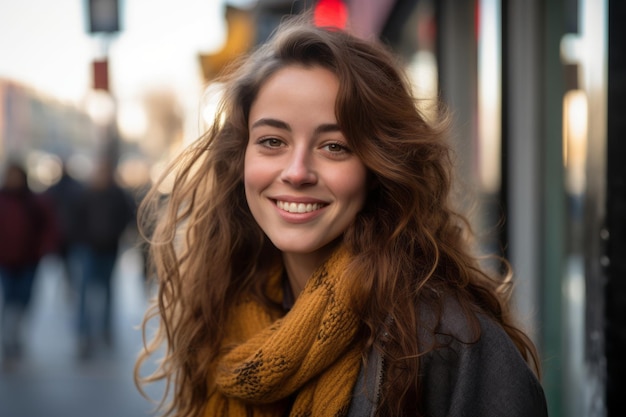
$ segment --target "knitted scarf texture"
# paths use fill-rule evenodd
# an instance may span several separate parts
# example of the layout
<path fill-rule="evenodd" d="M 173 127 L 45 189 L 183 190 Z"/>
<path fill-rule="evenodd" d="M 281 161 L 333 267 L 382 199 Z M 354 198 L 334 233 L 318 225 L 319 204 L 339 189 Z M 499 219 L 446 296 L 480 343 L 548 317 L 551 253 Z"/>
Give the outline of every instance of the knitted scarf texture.
<path fill-rule="evenodd" d="M 215 374 L 209 381 L 210 390 L 204 417 L 243 416 L 338 417 L 347 415 L 352 393 L 360 368 L 361 346 L 355 339 L 359 324 L 358 317 L 348 307 L 348 288 L 342 277 L 342 272 L 349 260 L 348 252 L 340 247 L 311 277 L 290 311 L 282 317 L 278 317 L 258 302 L 248 299 L 234 306 L 224 345 L 227 351 L 215 365 Z M 282 295 L 280 274 L 275 274 L 268 281 L 268 296 L 274 299 Z"/>

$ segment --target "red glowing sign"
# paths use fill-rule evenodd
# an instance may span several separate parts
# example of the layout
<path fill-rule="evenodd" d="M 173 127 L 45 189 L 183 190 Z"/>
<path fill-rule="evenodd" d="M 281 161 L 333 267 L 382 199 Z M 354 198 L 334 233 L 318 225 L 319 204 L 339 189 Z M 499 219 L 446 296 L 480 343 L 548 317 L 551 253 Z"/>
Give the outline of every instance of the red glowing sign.
<path fill-rule="evenodd" d="M 319 0 L 315 7 L 314 14 L 314 22 L 316 26 L 323 27 L 332 27 L 342 29 L 346 28 L 348 20 L 348 10 L 346 5 L 340 0 Z"/>

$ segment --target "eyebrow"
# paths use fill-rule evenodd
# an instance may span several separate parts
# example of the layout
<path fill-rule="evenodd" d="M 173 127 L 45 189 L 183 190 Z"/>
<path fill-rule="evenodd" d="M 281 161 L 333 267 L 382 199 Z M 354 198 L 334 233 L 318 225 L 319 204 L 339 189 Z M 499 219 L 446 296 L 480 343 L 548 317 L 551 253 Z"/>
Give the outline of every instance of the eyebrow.
<path fill-rule="evenodd" d="M 291 127 L 286 123 L 282 121 L 275 119 L 267 118 L 263 118 L 256 121 L 251 125 L 251 129 L 262 126 L 268 126 L 277 128 L 289 131 L 291 131 Z"/>
<path fill-rule="evenodd" d="M 277 119 L 267 118 L 263 118 L 256 121 L 251 125 L 251 129 L 262 126 L 268 126 L 277 128 L 285 130 L 291 132 L 291 128 L 289 124 L 283 121 Z M 339 132 L 341 131 L 338 125 L 334 123 L 327 124 L 322 124 L 316 127 L 314 133 L 317 134 L 333 132 Z"/>

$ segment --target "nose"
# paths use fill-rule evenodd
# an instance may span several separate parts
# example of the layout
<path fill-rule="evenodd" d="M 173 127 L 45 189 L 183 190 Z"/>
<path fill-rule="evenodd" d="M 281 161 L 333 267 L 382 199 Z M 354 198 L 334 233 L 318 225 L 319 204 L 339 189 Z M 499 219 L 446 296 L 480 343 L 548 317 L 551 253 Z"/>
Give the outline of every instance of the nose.
<path fill-rule="evenodd" d="M 317 175 L 312 166 L 311 157 L 309 154 L 303 151 L 295 151 L 290 154 L 285 166 L 281 174 L 281 180 L 294 186 L 298 187 L 315 184 L 317 181 Z"/>

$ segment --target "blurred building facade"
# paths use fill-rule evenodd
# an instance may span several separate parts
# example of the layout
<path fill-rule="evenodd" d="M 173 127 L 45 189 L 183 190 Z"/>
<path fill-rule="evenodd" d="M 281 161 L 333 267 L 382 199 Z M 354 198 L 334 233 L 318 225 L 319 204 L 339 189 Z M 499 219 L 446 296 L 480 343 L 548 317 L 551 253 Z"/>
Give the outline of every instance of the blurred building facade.
<path fill-rule="evenodd" d="M 29 169 L 29 184 L 36 190 L 42 191 L 60 178 L 62 160 L 73 156 L 72 170 L 79 178 L 85 169 L 85 160 L 97 150 L 97 125 L 84 109 L 58 101 L 25 86 L 12 81 L 0 80 L 0 162 L 10 158 L 18 158 L 23 160 Z"/>

